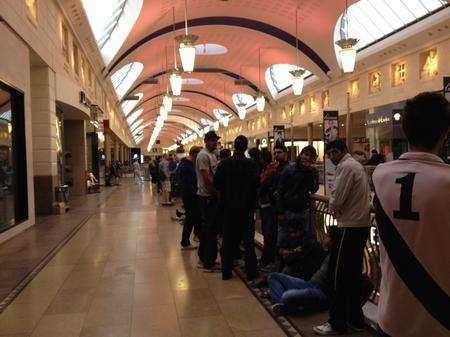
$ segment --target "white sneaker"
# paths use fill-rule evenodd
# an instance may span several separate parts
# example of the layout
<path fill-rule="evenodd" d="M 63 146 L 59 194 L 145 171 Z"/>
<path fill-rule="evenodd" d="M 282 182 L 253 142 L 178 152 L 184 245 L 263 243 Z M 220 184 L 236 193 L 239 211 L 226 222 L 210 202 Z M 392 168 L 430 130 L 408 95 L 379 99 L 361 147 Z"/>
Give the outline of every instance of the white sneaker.
<path fill-rule="evenodd" d="M 313 330 L 315 334 L 323 336 L 330 335 L 341 335 L 341 333 L 333 329 L 330 323 L 328 322 L 318 326 L 313 327 Z"/>

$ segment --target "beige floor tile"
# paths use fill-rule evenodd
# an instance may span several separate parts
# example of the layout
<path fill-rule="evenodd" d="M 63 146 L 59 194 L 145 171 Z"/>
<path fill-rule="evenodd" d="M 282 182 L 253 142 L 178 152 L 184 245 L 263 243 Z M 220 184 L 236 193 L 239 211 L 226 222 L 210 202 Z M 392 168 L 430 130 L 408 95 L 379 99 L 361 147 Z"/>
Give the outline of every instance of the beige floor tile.
<path fill-rule="evenodd" d="M 202 288 L 200 289 L 191 289 L 178 291 L 174 291 L 174 296 L 178 314 L 178 317 L 182 318 L 193 317 L 209 316 L 213 316 L 221 314 L 220 310 L 214 297 L 208 288 Z"/>
<path fill-rule="evenodd" d="M 159 284 L 151 283 L 145 283 L 141 284 L 136 284 L 134 288 L 133 295 L 134 300 L 133 301 L 135 307 L 144 307 L 165 304 L 174 304 L 174 300 L 173 296 L 172 291 L 168 283 Z"/>
<path fill-rule="evenodd" d="M 158 306 L 135 308 L 133 315 L 133 320 L 131 337 L 181 337 L 176 311 L 174 305 L 160 305 Z"/>
<path fill-rule="evenodd" d="M 47 266 L 42 269 L 39 273 L 30 283 L 30 285 L 41 287 L 60 287 L 71 272 L 75 266 L 73 265 L 59 265 L 57 266 Z"/>
<path fill-rule="evenodd" d="M 250 331 L 255 330 L 276 329 L 278 326 L 270 315 L 262 307 L 259 303 L 250 303 L 246 301 L 242 301 L 241 299 L 234 299 L 230 300 L 218 301 L 219 306 L 229 325 L 235 330 Z"/>
<path fill-rule="evenodd" d="M 102 326 L 84 327 L 81 332 L 80 337 L 129 337 L 131 333 L 131 325 L 114 325 L 112 326 Z"/>
<path fill-rule="evenodd" d="M 46 311 L 46 314 L 58 314 L 81 313 L 86 313 L 94 296 L 95 288 L 77 288 L 75 289 L 69 289 L 61 290 L 54 299 Z"/>
<path fill-rule="evenodd" d="M 200 271 L 192 271 L 188 272 L 184 271 L 176 271 L 170 272 L 169 270 L 169 276 L 171 287 L 175 290 L 185 290 L 192 289 L 207 288 L 208 286 L 206 281 L 202 274 L 204 273 Z"/>
<path fill-rule="evenodd" d="M 122 325 L 129 325 L 131 321 L 131 317 L 132 309 L 131 303 L 129 304 L 118 303 L 112 304 L 110 300 L 100 300 L 94 299 L 88 312 L 84 324 L 85 327 L 105 326 Z"/>
<path fill-rule="evenodd" d="M 216 316 L 210 316 L 190 318 L 180 318 L 180 325 L 182 337 L 234 337 L 234 335 L 223 316 L 220 315 Z"/>
<path fill-rule="evenodd" d="M 62 337 L 60 336 L 69 337 L 79 337 L 82 327 L 85 314 L 62 314 L 60 315 L 45 315 L 39 323 L 36 328 L 32 333 L 31 337 Z"/>
<path fill-rule="evenodd" d="M 0 316 L 0 334 L 14 334 L 31 333 L 37 324 L 47 308 L 48 303 L 36 301 L 28 303 L 11 303 Z"/>
<path fill-rule="evenodd" d="M 275 329 L 260 330 L 248 331 L 234 331 L 234 336 L 237 337 L 286 337 L 286 334 L 280 329 L 282 328 L 279 328 Z"/>

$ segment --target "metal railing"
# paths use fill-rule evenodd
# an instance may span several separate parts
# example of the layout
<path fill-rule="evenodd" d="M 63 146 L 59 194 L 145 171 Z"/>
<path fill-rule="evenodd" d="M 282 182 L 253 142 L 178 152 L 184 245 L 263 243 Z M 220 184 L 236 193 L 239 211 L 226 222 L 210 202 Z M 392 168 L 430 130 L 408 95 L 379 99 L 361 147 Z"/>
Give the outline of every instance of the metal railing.
<path fill-rule="evenodd" d="M 363 273 L 367 275 L 374 285 L 374 289 L 371 295 L 370 300 L 375 303 L 378 303 L 380 282 L 381 280 L 381 274 L 379 254 L 379 241 L 377 229 L 375 223 L 375 218 L 374 214 L 371 214 L 371 224 L 370 235 L 364 251 L 363 268 Z M 315 229 L 318 241 L 323 241 L 325 234 L 328 233 L 329 226 L 336 226 L 336 220 L 328 209 L 328 197 L 319 195 L 314 195 L 311 197 L 312 201 L 310 210 L 311 223 Z"/>

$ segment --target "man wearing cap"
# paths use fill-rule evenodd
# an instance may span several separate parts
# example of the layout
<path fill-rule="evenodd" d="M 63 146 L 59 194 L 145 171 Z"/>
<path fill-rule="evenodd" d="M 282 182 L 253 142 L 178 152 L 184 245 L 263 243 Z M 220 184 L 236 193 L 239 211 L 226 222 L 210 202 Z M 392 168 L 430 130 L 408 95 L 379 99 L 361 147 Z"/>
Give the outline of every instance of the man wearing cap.
<path fill-rule="evenodd" d="M 216 271 L 217 247 L 217 235 L 218 231 L 216 218 L 217 210 L 217 193 L 213 184 L 213 179 L 217 164 L 217 159 L 215 153 L 218 141 L 220 139 L 214 131 L 210 131 L 205 134 L 204 139 L 205 147 L 198 153 L 196 161 L 197 189 L 197 194 L 199 198 L 199 202 L 202 221 L 200 233 L 200 243 L 198 253 L 200 260 L 199 265 L 207 271 Z"/>

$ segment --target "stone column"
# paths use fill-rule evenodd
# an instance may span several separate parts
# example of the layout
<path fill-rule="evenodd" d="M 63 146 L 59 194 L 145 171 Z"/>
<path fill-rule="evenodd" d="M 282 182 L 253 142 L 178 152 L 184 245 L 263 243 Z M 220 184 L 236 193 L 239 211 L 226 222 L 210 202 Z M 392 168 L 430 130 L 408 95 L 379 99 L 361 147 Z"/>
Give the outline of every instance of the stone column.
<path fill-rule="evenodd" d="M 313 136 L 313 123 L 308 123 L 307 128 L 307 136 L 308 144 L 311 145 L 313 144 L 314 137 Z"/>
<path fill-rule="evenodd" d="M 73 182 L 73 186 L 69 189 L 71 194 L 77 196 L 86 194 L 87 189 L 86 182 L 87 159 L 86 138 L 86 129 L 84 120 L 65 120 L 65 129 L 66 151 L 70 152 L 72 156 L 71 161 Z"/>
<path fill-rule="evenodd" d="M 55 200 L 55 188 L 58 184 L 57 154 L 56 143 L 56 124 L 57 120 L 56 115 L 55 90 L 55 74 L 52 69 L 46 66 L 33 66 L 31 69 L 31 99 L 32 121 L 33 155 L 34 182 L 35 198 L 35 210 L 37 215 L 45 215 L 52 214 Z"/>
<path fill-rule="evenodd" d="M 116 140 L 114 143 L 114 162 L 120 159 L 119 156 L 119 144 Z"/>
<path fill-rule="evenodd" d="M 110 157 L 110 148 L 111 142 L 109 134 L 105 132 L 104 135 L 105 138 L 104 143 L 104 148 L 105 162 L 105 166 L 108 167 L 109 167 L 111 158 Z"/>

